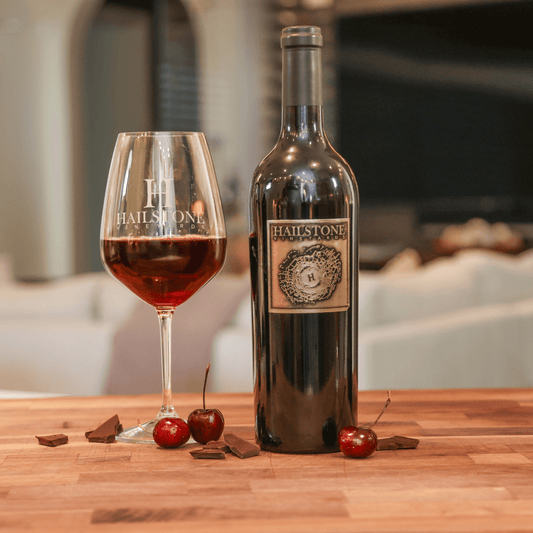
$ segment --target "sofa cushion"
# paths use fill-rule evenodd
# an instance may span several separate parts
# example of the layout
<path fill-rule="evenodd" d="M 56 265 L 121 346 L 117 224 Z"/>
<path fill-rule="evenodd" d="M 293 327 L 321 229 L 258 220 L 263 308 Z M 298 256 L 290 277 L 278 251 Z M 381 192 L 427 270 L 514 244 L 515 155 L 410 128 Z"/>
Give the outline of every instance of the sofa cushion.
<path fill-rule="evenodd" d="M 396 273 L 392 276 L 381 273 L 361 273 L 359 307 L 360 329 L 364 330 L 380 325 L 391 324 L 425 318 L 464 309 L 496 304 L 507 303 L 533 298 L 533 254 L 526 254 L 516 257 L 488 251 L 476 250 L 467 250 L 448 258 L 440 258 L 430 262 L 420 268 L 403 273 Z"/>
<path fill-rule="evenodd" d="M 229 325 L 239 305 L 249 292 L 249 274 L 237 275 L 221 273 L 208 283 L 190 299 L 176 308 L 172 323 L 172 387 L 177 392 L 201 392 L 207 364 L 211 362 L 211 354 L 213 339 L 219 330 Z M 111 394 L 124 394 L 157 393 L 161 391 L 160 338 L 156 309 L 139 300 L 131 316 L 118 330 L 114 339 L 113 356 L 105 392 Z"/>
<path fill-rule="evenodd" d="M 533 362 L 530 355 L 533 338 L 533 299 L 509 304 L 500 304 L 456 311 L 438 316 L 374 328 L 361 333 L 359 340 L 359 385 L 361 389 L 489 387 L 533 387 Z"/>
<path fill-rule="evenodd" d="M 248 290 L 245 296 L 238 307 L 234 318 L 230 323 L 238 327 L 249 328 L 251 332 L 252 324 L 252 309 L 251 290 Z"/>
<path fill-rule="evenodd" d="M 217 392 L 251 392 L 253 388 L 253 354 L 251 323 L 249 327 L 241 326 L 230 326 L 219 331 L 213 339 L 210 379 L 210 390 Z M 250 305 L 247 310 L 250 311 Z"/>
<path fill-rule="evenodd" d="M 401 276 L 390 277 L 379 274 L 372 276 L 362 276 L 360 286 L 360 305 L 361 329 L 366 329 L 373 326 L 408 321 L 475 306 L 480 303 L 479 289 L 474 270 L 461 268 L 453 259 L 446 258 L 434 261 L 419 269 Z"/>
<path fill-rule="evenodd" d="M 457 255 L 456 260 L 458 267 L 463 270 L 474 272 L 479 293 L 479 305 L 488 305 L 513 302 L 533 298 L 533 264 L 529 256 L 513 256 L 487 251 L 471 250 Z"/>
<path fill-rule="evenodd" d="M 67 319 L 84 319 L 91 320 L 95 318 L 96 294 L 96 279 L 89 276 L 78 276 L 69 279 L 47 283 L 31 284 L 18 283 L 14 284 L 0 285 L 0 319 L 27 319 L 44 318 Z"/>
<path fill-rule="evenodd" d="M 138 297 L 109 274 L 103 272 L 95 275 L 97 279 L 96 308 L 95 307 L 96 317 L 99 320 L 120 323 L 124 323 L 131 315 L 136 305 L 141 301 Z"/>
<path fill-rule="evenodd" d="M 81 396 L 102 394 L 111 357 L 115 328 L 112 323 L 103 323 L 78 319 L 60 320 L 53 318 L 35 318 L 31 320 L 0 320 L 0 338 L 2 342 L 2 356 L 0 360 L 0 389 L 7 389 L 27 391 L 48 392 Z"/>

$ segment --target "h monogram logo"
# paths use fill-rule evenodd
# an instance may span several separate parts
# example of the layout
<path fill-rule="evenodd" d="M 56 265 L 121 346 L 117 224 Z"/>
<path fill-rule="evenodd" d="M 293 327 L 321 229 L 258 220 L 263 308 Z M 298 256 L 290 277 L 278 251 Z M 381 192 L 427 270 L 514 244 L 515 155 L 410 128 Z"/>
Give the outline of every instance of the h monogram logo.
<path fill-rule="evenodd" d="M 147 203 L 143 208 L 154 208 L 153 202 L 154 198 L 159 197 L 161 200 L 164 195 L 164 203 L 162 207 L 170 208 L 175 206 L 174 196 L 171 192 L 171 186 L 170 184 L 174 181 L 171 179 L 164 179 L 160 180 L 159 191 L 155 183 L 156 179 L 146 179 L 147 197 Z"/>

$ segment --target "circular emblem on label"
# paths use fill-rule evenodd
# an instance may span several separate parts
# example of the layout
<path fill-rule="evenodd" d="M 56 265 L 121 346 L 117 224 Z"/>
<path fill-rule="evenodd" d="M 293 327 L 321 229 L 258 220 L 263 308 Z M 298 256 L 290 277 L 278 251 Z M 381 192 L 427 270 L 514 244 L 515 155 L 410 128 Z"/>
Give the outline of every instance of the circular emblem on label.
<path fill-rule="evenodd" d="M 294 250 L 290 251 L 284 260 L 279 266 L 278 278 L 280 287 L 287 298 L 293 305 L 304 304 L 313 304 L 330 298 L 341 279 L 342 271 L 341 253 L 333 248 L 320 244 L 304 248 L 301 252 Z"/>

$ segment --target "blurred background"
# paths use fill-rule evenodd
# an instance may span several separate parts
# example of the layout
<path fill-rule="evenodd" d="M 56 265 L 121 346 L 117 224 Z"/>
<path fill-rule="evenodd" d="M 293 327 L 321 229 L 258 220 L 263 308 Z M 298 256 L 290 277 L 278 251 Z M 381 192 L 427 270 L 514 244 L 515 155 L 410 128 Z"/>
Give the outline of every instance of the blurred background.
<path fill-rule="evenodd" d="M 31 280 L 52 279 L 77 273 L 100 270 L 99 225 L 109 163 L 117 133 L 135 130 L 203 130 L 207 135 L 221 187 L 231 237 L 247 233 L 247 194 L 253 169 L 274 144 L 280 125 L 280 29 L 289 24 L 318 24 L 325 35 L 326 128 L 333 143 L 354 169 L 362 197 L 362 243 L 412 244 L 434 234 L 447 222 L 464 222 L 473 216 L 516 224 L 528 235 L 533 213 L 533 54 L 530 32 L 533 8 L 530 1 L 424 0 L 3 0 L 0 6 L 0 197 L 0 252 L 10 254 L 17 279 Z M 246 258 L 237 256 L 228 268 L 242 269 Z"/>
<path fill-rule="evenodd" d="M 533 236 L 533 47 L 531 37 L 533 3 L 525 0 L 1 0 L 0 11 L 0 251 L 12 282 L 55 281 L 102 270 L 99 249 L 100 218 L 111 155 L 118 132 L 146 130 L 200 130 L 206 132 L 222 194 L 229 240 L 226 274 L 247 275 L 248 191 L 253 170 L 274 144 L 280 127 L 281 53 L 279 46 L 280 30 L 287 25 L 310 24 L 321 26 L 325 43 L 323 55 L 326 130 L 333 144 L 350 163 L 357 178 L 361 196 L 361 267 L 377 271 L 406 247 L 416 251 L 418 264 L 441 255 L 434 244 L 450 224 L 458 225 L 477 218 L 485 224 L 505 223 L 506 236 L 515 238 L 511 252 L 527 250 Z M 246 298 L 247 279 L 232 293 Z M 13 301 L 3 295 L 6 316 L 13 312 Z"/>

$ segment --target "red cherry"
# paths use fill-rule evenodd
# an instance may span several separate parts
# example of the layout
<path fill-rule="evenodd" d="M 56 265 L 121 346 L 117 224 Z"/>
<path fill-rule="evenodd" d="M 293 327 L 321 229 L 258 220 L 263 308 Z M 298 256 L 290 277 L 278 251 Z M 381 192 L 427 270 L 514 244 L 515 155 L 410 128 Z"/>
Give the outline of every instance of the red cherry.
<path fill-rule="evenodd" d="M 164 448 L 175 448 L 181 446 L 189 440 L 190 436 L 190 431 L 189 427 L 185 421 L 176 417 L 167 417 L 158 421 L 153 430 L 153 438 L 156 444 Z"/>
<path fill-rule="evenodd" d="M 375 432 L 370 427 L 365 427 L 347 426 L 340 431 L 338 438 L 339 449 L 348 457 L 361 458 L 365 458 L 371 455 L 376 449 L 378 440 Z"/>
<path fill-rule="evenodd" d="M 375 421 L 369 427 L 365 426 L 348 426 L 342 429 L 338 436 L 338 442 L 340 450 L 348 457 L 361 458 L 365 458 L 369 456 L 376 450 L 378 442 L 377 435 L 371 428 L 376 425 L 391 401 L 391 394 L 389 390 L 387 393 L 387 399 L 381 412 Z"/>
<path fill-rule="evenodd" d="M 196 409 L 188 416 L 188 424 L 190 428 L 193 439 L 197 442 L 204 445 L 211 441 L 219 440 L 223 432 L 224 426 L 224 419 L 222 413 L 217 409 Z"/>
<path fill-rule="evenodd" d="M 221 412 L 217 409 L 205 409 L 205 397 L 207 378 L 210 368 L 209 364 L 206 369 L 203 391 L 203 409 L 197 409 L 190 413 L 187 424 L 188 423 L 193 439 L 199 443 L 204 445 L 211 441 L 219 440 L 223 432 L 224 426 L 224 418 Z"/>

